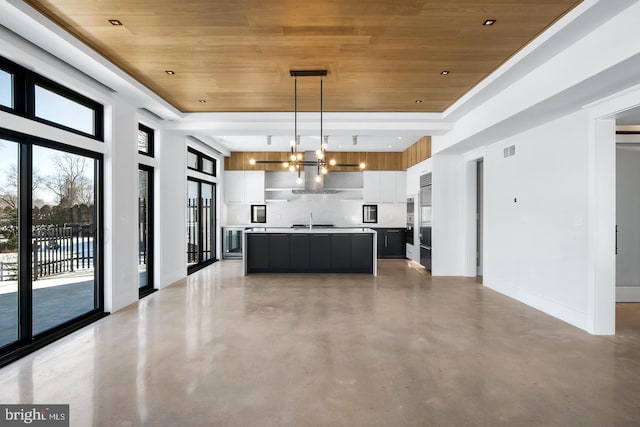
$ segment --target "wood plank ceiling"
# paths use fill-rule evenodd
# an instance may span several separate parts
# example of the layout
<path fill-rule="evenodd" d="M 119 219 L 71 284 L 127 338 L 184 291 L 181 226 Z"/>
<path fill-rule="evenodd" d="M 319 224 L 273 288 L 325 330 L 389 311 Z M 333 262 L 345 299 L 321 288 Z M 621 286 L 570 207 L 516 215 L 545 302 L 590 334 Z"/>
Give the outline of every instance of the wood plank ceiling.
<path fill-rule="evenodd" d="M 580 2 L 572 0 L 318 0 L 311 2 L 284 0 L 26 0 L 31 5 L 106 57 L 183 112 L 276 112 L 293 110 L 293 80 L 289 75 L 289 69 L 328 69 L 324 87 L 324 110 L 339 112 L 438 112 L 444 110 L 556 20 Z M 319 107 L 319 83 L 316 77 L 298 78 L 299 111 L 317 111 Z M 495 26 L 482 26 L 485 19 L 496 19 Z M 110 25 L 109 19 L 121 20 L 122 26 Z"/>

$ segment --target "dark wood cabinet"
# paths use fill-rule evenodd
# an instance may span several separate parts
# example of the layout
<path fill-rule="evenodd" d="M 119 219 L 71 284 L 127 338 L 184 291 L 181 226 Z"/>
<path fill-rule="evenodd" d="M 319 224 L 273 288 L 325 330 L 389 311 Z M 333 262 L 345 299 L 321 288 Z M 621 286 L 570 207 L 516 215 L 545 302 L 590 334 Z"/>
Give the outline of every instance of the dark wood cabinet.
<path fill-rule="evenodd" d="M 350 270 L 351 266 L 351 244 L 350 244 L 352 236 L 349 234 L 333 234 L 330 236 L 331 240 L 331 271 L 338 272 L 345 272 Z"/>
<path fill-rule="evenodd" d="M 309 265 L 310 271 L 317 272 L 326 272 L 330 271 L 331 265 L 331 243 L 329 234 L 309 234 Z"/>
<path fill-rule="evenodd" d="M 352 272 L 361 273 L 372 273 L 372 256 L 371 252 L 373 236 L 372 234 L 353 234 L 351 237 L 351 268 Z"/>
<path fill-rule="evenodd" d="M 290 260 L 290 250 L 289 252 L 290 243 L 289 239 L 291 235 L 282 233 L 284 234 L 269 234 L 269 265 L 271 270 L 275 272 L 281 272 L 289 270 Z"/>
<path fill-rule="evenodd" d="M 378 258 L 406 258 L 406 230 L 403 228 L 380 228 L 376 229 L 378 241 L 377 244 Z"/>
<path fill-rule="evenodd" d="M 269 234 L 247 234 L 247 263 L 253 271 L 257 272 L 266 271 L 269 269 Z"/>
<path fill-rule="evenodd" d="M 309 271 L 310 263 L 310 241 L 309 234 L 290 234 L 290 263 L 289 267 L 291 271 L 298 272 L 304 272 Z"/>

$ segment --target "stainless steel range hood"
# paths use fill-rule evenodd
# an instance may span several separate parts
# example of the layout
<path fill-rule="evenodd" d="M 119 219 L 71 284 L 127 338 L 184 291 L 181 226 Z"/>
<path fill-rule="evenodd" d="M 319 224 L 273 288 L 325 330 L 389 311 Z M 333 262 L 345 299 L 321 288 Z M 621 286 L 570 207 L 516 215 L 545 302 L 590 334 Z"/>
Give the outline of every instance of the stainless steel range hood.
<path fill-rule="evenodd" d="M 315 181 L 318 172 L 313 159 L 317 159 L 314 151 L 306 151 L 304 154 L 304 159 L 310 163 L 304 166 L 304 189 L 293 189 L 292 194 L 336 194 L 338 191 L 334 189 L 324 189 L 324 175 L 320 174 L 321 178 L 320 182 Z"/>

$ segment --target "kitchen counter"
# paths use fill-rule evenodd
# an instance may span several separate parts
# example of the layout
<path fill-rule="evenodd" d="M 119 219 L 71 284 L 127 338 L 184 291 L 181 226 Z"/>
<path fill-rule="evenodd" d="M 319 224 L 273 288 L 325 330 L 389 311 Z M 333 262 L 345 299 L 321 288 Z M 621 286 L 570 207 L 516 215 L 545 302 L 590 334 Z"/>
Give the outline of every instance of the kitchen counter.
<path fill-rule="evenodd" d="M 375 233 L 375 230 L 366 227 L 360 228 L 345 228 L 329 227 L 325 228 L 319 227 L 314 227 L 310 228 L 306 227 L 297 227 L 293 228 L 285 227 L 254 227 L 245 230 L 245 233 L 326 233 L 333 234 L 356 233 Z"/>
<path fill-rule="evenodd" d="M 375 230 L 365 227 L 343 228 L 315 228 L 256 227 L 245 230 L 244 236 L 245 255 L 243 259 L 244 267 L 244 274 L 257 273 L 358 273 L 377 274 L 377 234 Z"/>

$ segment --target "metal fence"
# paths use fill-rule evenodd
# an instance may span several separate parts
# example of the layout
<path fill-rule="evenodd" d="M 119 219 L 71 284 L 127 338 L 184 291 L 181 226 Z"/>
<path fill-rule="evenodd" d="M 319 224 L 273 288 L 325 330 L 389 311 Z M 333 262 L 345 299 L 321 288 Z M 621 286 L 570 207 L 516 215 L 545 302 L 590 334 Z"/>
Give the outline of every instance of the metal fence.
<path fill-rule="evenodd" d="M 32 276 L 33 280 L 55 275 L 94 267 L 94 247 L 95 227 L 89 224 L 75 224 L 57 227 L 53 226 L 34 226 L 32 232 Z M 0 280 L 16 280 L 18 275 L 18 262 L 5 261 L 0 263 Z"/>
<path fill-rule="evenodd" d="M 207 260 L 211 257 L 213 232 L 212 215 L 213 203 L 212 199 L 204 198 L 201 200 L 198 198 L 187 198 L 187 256 L 189 264 L 197 263 L 203 260 Z M 200 247 L 201 245 L 202 254 L 200 254 Z M 199 215 L 203 216 L 200 219 Z"/>

